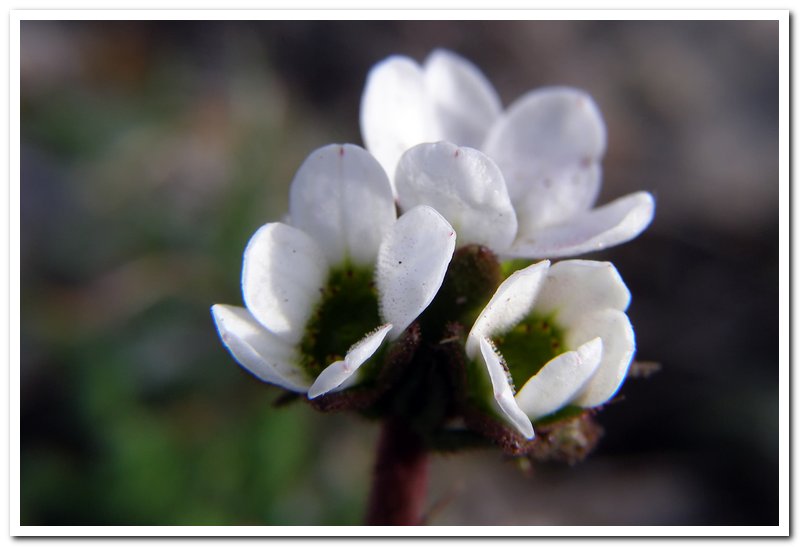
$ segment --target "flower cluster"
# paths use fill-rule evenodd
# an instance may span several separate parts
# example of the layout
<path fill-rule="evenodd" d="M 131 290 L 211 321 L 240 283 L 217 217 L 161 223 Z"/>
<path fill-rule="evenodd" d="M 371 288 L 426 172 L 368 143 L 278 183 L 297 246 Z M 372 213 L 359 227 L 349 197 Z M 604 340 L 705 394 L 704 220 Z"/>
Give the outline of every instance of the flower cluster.
<path fill-rule="evenodd" d="M 652 221 L 654 204 L 651 194 L 640 191 L 595 208 L 607 133 L 597 105 L 584 91 L 561 87 L 533 90 L 503 110 L 494 88 L 474 65 L 451 52 L 435 50 L 422 65 L 397 55 L 378 63 L 369 73 L 361 104 L 361 128 L 366 149 L 351 144 L 326 146 L 313 152 L 300 167 L 291 185 L 287 222 L 266 223 L 253 235 L 244 252 L 241 284 L 245 307 L 217 304 L 211 308 L 221 339 L 238 363 L 261 380 L 304 395 L 320 408 L 358 408 L 373 416 L 402 414 L 429 439 L 452 431 L 474 431 L 518 453 L 531 444 L 536 429 L 603 404 L 613 397 L 626 377 L 635 349 L 634 332 L 626 314 L 630 293 L 612 263 L 587 260 L 552 260 L 596 251 L 635 238 Z"/>

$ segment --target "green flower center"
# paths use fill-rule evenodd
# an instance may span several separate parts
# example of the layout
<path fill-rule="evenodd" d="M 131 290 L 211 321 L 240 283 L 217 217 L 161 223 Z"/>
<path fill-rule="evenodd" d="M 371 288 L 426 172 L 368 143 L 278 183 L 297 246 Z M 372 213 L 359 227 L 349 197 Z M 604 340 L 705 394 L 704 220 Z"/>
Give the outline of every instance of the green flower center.
<path fill-rule="evenodd" d="M 336 361 L 342 359 L 350 347 L 381 324 L 378 307 L 378 298 L 372 271 L 345 265 L 331 271 L 320 300 L 308 323 L 305 334 L 300 344 L 303 367 L 312 377 L 316 377 L 324 368 Z"/>
<path fill-rule="evenodd" d="M 512 385 L 512 389 L 520 388 L 548 362 L 553 358 L 566 351 L 563 332 L 552 317 L 544 317 L 533 315 L 528 317 L 504 335 L 493 337 L 494 343 L 505 360 Z"/>

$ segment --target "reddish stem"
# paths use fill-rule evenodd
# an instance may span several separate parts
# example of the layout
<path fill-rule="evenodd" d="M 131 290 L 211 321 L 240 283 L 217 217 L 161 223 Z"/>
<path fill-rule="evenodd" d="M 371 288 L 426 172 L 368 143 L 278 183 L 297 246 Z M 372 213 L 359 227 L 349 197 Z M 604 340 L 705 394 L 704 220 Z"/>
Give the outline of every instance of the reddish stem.
<path fill-rule="evenodd" d="M 427 489 L 428 465 L 428 456 L 421 438 L 404 423 L 398 419 L 391 418 L 384 422 L 379 443 L 372 487 L 366 519 L 366 525 L 419 525 Z"/>

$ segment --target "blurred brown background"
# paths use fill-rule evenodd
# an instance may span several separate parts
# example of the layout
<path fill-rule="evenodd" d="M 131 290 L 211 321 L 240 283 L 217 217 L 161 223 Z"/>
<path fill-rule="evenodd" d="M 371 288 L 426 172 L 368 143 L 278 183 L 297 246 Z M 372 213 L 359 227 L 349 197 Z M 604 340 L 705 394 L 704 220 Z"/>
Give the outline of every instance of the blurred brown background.
<path fill-rule="evenodd" d="M 290 178 L 310 150 L 331 142 L 361 142 L 358 127 L 359 97 L 369 67 L 389 54 L 404 53 L 421 61 L 435 47 L 451 48 L 475 62 L 496 86 L 505 105 L 531 88 L 554 84 L 579 86 L 594 95 L 606 119 L 609 141 L 600 203 L 642 188 L 656 194 L 656 219 L 648 231 L 631 243 L 589 257 L 614 261 L 634 294 L 629 315 L 637 332 L 639 359 L 660 361 L 664 370 L 647 380 L 629 380 L 622 389 L 624 399 L 598 415 L 607 432 L 595 454 L 578 466 L 543 465 L 529 479 L 495 451 L 480 451 L 434 459 L 429 503 L 440 507 L 430 517 L 430 524 L 675 525 L 771 525 L 778 521 L 778 23 L 773 21 L 433 22 L 23 22 L 21 37 L 21 110 L 22 388 L 21 505 L 22 525 L 89 524 L 359 524 L 366 497 L 377 426 L 348 415 L 320 415 L 301 403 L 275 410 L 271 405 L 280 393 L 240 371 L 219 343 L 208 310 L 214 302 L 238 304 L 241 252 L 254 229 L 285 214 Z"/>

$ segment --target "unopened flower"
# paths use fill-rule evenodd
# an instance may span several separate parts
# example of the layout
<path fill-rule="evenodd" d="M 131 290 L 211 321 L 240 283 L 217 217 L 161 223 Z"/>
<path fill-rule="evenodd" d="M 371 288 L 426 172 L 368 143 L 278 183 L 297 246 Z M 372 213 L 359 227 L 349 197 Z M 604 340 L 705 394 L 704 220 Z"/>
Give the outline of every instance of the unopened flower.
<path fill-rule="evenodd" d="M 217 304 L 211 308 L 222 341 L 239 364 L 261 380 L 314 397 L 358 383 L 362 368 L 386 342 L 396 339 L 430 303 L 441 284 L 454 249 L 455 235 L 451 225 L 430 206 L 415 207 L 397 219 L 390 181 L 377 161 L 366 151 L 354 145 L 330 145 L 313 152 L 298 170 L 290 190 L 289 224 L 277 222 L 263 225 L 252 237 L 245 249 L 242 272 L 242 288 L 245 307 Z"/>
<path fill-rule="evenodd" d="M 627 241 L 637 236 L 652 220 L 654 205 L 652 196 L 646 192 L 636 192 L 594 209 L 601 183 L 601 161 L 606 145 L 606 130 L 599 109 L 590 96 L 581 90 L 565 87 L 542 88 L 523 95 L 504 111 L 494 88 L 472 63 L 448 51 L 436 50 L 420 65 L 408 57 L 392 56 L 373 67 L 369 74 L 361 103 L 361 129 L 365 144 L 393 178 L 396 193 L 402 198 L 401 183 L 395 174 L 404 152 L 418 144 L 445 141 L 484 152 L 502 173 L 504 187 L 498 196 L 499 201 L 509 200 L 514 211 L 516 230 L 505 254 L 512 257 L 532 258 L 569 256 L 598 250 Z M 497 238 L 508 238 L 507 231 L 500 231 Z M 501 227 L 506 230 L 512 225 L 507 221 Z"/>
<path fill-rule="evenodd" d="M 624 380 L 635 349 L 634 333 L 625 311 L 630 301 L 630 293 L 612 263 L 584 260 L 565 260 L 551 266 L 549 261 L 543 261 L 515 272 L 502 283 L 477 319 L 468 336 L 466 352 L 477 372 L 472 380 L 486 389 L 476 389 L 479 400 L 482 393 L 490 393 L 489 405 L 528 439 L 535 437 L 532 422 L 570 406 L 589 408 L 603 404 L 615 394 Z"/>

